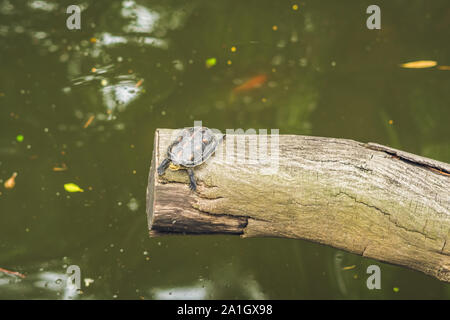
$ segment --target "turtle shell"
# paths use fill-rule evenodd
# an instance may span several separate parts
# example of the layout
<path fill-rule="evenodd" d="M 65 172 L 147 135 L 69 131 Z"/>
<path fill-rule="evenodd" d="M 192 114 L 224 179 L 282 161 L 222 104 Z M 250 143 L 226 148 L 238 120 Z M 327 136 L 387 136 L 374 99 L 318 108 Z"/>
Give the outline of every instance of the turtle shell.
<path fill-rule="evenodd" d="M 168 147 L 168 157 L 174 164 L 181 165 L 185 167 L 194 167 L 199 165 L 206 161 L 216 150 L 219 142 L 211 129 L 204 127 L 191 127 L 183 129 L 173 143 Z"/>

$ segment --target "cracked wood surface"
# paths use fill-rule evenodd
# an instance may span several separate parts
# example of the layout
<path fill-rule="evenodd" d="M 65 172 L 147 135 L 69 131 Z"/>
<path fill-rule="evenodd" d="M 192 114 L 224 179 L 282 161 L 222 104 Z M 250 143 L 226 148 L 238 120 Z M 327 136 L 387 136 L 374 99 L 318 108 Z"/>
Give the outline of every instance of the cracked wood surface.
<path fill-rule="evenodd" d="M 450 283 L 450 210 L 450 164 L 444 163 L 373 143 L 364 144 L 352 140 L 280 134 L 278 171 L 275 175 L 266 173 L 267 164 L 250 164 L 247 151 L 245 161 L 228 162 L 224 156 L 236 147 L 235 135 L 227 135 L 226 140 L 220 145 L 216 155 L 194 170 L 198 185 L 197 192 L 189 191 L 187 171 L 167 171 L 161 178 L 154 172 L 165 156 L 167 148 L 173 138 L 174 130 L 158 129 L 155 134 L 155 140 L 147 194 L 147 210 L 150 235 L 155 236 L 171 233 L 219 233 L 238 234 L 244 237 L 279 237 L 304 239 L 328 245 L 367 257 L 415 269 Z M 249 138 L 246 145 L 246 151 L 256 148 L 259 152 L 257 141 Z M 267 135 L 270 154 L 271 135 Z"/>

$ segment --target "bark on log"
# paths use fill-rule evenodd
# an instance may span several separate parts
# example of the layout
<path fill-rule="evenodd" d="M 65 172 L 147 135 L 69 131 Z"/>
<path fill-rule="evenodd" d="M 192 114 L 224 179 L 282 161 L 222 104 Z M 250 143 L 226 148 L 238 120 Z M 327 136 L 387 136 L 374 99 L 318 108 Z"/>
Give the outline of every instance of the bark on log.
<path fill-rule="evenodd" d="M 279 165 L 277 174 L 266 174 L 260 173 L 265 164 L 229 163 L 222 157 L 214 156 L 205 163 L 195 169 L 198 187 L 196 192 L 189 190 L 186 170 L 175 171 L 167 170 L 163 176 L 158 176 L 155 170 L 164 158 L 174 130 L 158 129 L 155 134 L 154 148 L 147 192 L 147 210 L 150 235 L 155 236 L 170 233 L 218 233 L 237 234 L 243 237 L 280 237 L 304 239 L 328 245 L 367 257 L 419 270 L 440 280 L 450 282 L 450 165 L 444 163 L 373 143 L 362 143 L 350 140 L 307 136 L 279 135 Z M 228 153 L 236 135 L 227 135 L 218 152 L 226 149 Z M 251 139 L 247 143 L 247 149 L 254 147 L 257 142 Z M 267 134 L 268 143 L 276 142 Z"/>

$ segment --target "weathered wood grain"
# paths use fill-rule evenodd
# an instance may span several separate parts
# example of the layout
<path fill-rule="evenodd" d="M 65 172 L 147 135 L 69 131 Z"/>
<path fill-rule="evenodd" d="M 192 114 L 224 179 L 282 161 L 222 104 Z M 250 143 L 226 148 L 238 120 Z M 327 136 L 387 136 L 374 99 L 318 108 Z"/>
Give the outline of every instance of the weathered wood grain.
<path fill-rule="evenodd" d="M 258 163 L 251 164 L 239 162 L 229 163 L 222 156 L 215 156 L 194 170 L 199 185 L 197 192 L 189 191 L 187 171 L 167 171 L 161 178 L 155 172 L 155 167 L 163 160 L 174 130 L 158 129 L 155 135 L 154 151 L 147 190 L 147 210 L 150 233 L 153 236 L 170 233 L 220 233 L 239 234 L 243 237 L 280 237 L 306 239 L 335 247 L 368 257 L 418 270 L 444 281 L 450 282 L 450 175 L 450 165 L 376 144 L 369 144 L 343 139 L 288 135 L 279 135 L 279 165 L 277 174 L 268 174 L 262 170 L 268 166 Z M 228 135 L 222 144 L 219 153 L 230 147 L 236 136 Z M 257 141 L 250 139 L 246 149 L 258 148 Z M 271 144 L 271 138 L 268 134 L 267 139 Z"/>

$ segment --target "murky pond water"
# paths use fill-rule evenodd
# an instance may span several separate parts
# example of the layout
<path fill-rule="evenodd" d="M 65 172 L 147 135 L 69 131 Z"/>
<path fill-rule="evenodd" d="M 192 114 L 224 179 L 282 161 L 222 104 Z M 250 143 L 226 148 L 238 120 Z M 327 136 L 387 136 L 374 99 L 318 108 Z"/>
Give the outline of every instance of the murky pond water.
<path fill-rule="evenodd" d="M 450 298 L 450 286 L 418 272 L 378 262 L 306 241 L 279 239 L 243 239 L 231 236 L 175 236 L 149 239 L 145 211 L 145 191 L 155 129 L 191 126 L 194 120 L 202 120 L 204 125 L 215 128 L 279 128 L 281 133 L 316 135 L 377 142 L 450 163 L 450 71 L 436 69 L 402 69 L 398 64 L 416 60 L 435 60 L 441 65 L 450 65 L 450 5 L 448 1 L 378 1 L 382 12 L 382 30 L 367 30 L 366 25 L 368 1 L 137 1 L 82 1 L 81 30 L 68 30 L 66 9 L 74 1 L 0 0 L 0 267 L 25 274 L 25 279 L 0 271 L 0 298 L 86 299 L 257 298 L 290 299 L 313 298 Z M 66 270 L 69 265 L 79 265 L 82 278 L 82 293 L 65 287 Z M 381 265 L 382 290 L 368 290 L 366 268 L 372 264 Z M 69 193 L 63 189 L 68 182 L 78 185 L 85 192 Z M 6 189 L 3 185 L 14 172 L 18 172 L 13 189 Z"/>

